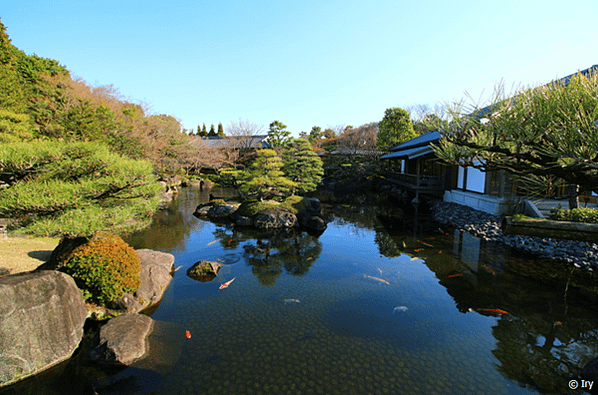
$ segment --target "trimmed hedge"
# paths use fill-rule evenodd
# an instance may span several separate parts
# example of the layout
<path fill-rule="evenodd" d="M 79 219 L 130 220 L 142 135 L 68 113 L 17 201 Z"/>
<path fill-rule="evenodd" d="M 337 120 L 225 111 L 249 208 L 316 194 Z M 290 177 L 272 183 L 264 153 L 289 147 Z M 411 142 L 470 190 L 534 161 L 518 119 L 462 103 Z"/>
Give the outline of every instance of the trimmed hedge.
<path fill-rule="evenodd" d="M 88 242 L 74 249 L 65 260 L 65 264 L 59 269 L 72 276 L 83 294 L 84 298 L 91 302 L 104 305 L 116 299 L 125 293 L 133 293 L 140 284 L 140 260 L 135 250 L 122 240 L 119 236 L 105 232 L 97 232 Z"/>
<path fill-rule="evenodd" d="M 598 224 L 598 209 L 580 207 L 575 209 L 568 209 L 554 208 L 550 210 L 550 220 L 565 221 L 578 222 Z"/>

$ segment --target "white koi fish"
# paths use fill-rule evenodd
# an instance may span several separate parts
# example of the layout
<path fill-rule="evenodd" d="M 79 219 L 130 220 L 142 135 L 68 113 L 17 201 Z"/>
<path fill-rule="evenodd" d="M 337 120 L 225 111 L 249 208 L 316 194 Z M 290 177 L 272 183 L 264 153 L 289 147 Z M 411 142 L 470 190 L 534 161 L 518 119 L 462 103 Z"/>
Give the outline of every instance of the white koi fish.
<path fill-rule="evenodd" d="M 283 301 L 285 306 L 288 303 L 294 303 L 292 302 L 299 303 L 301 302 L 297 299 L 284 299 Z"/>
<path fill-rule="evenodd" d="M 393 309 L 393 313 L 391 314 L 394 314 L 397 310 L 401 312 L 407 311 L 409 309 L 405 306 L 398 306 Z"/>
<path fill-rule="evenodd" d="M 364 277 L 368 278 L 385 283 L 385 284 L 389 284 L 389 282 L 383 279 L 376 277 L 371 276 L 364 274 Z"/>

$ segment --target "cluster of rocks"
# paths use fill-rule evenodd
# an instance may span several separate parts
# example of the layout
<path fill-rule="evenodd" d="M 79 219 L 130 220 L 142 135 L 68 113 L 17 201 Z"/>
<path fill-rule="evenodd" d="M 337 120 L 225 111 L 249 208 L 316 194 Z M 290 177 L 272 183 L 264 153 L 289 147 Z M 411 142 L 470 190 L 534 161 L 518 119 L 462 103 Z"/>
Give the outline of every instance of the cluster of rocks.
<path fill-rule="evenodd" d="M 545 258 L 562 260 L 577 267 L 592 270 L 598 269 L 598 247 L 596 243 L 518 235 L 506 235 L 502 232 L 501 227 L 503 216 L 489 214 L 472 208 L 454 203 L 439 201 L 432 201 L 430 206 L 434 219 L 438 222 L 469 233 L 484 240 L 498 242 L 513 248 Z"/>
<path fill-rule="evenodd" d="M 85 322 L 89 317 L 119 315 L 100 328 L 89 355 L 90 359 L 99 363 L 129 365 L 144 357 L 149 351 L 147 338 L 153 327 L 153 320 L 149 317 L 138 313 L 158 304 L 171 281 L 174 269 L 174 255 L 150 250 L 136 250 L 141 262 L 141 284 L 134 294 L 125 294 L 111 304 L 112 310 L 89 310 L 81 293 L 71 276 L 56 270 L 39 270 L 0 277 L 0 388 L 38 373 L 70 358 L 83 339 Z"/>
<path fill-rule="evenodd" d="M 320 201 L 316 198 L 304 198 L 305 206 L 305 210 L 295 214 L 289 210 L 281 207 L 269 208 L 262 210 L 251 217 L 244 216 L 238 213 L 238 208 L 233 205 L 222 204 L 205 203 L 198 205 L 193 215 L 199 218 L 206 217 L 211 220 L 220 221 L 224 220 L 233 222 L 236 226 L 251 226 L 262 229 L 289 228 L 300 227 L 317 232 L 322 232 L 326 229 L 327 225 L 321 214 L 321 208 Z"/>

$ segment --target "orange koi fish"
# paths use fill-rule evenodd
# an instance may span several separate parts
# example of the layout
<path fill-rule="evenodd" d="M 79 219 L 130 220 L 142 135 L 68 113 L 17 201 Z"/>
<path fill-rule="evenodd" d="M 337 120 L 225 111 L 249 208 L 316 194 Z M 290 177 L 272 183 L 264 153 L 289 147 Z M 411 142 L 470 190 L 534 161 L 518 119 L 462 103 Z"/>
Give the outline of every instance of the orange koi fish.
<path fill-rule="evenodd" d="M 230 280 L 231 281 L 226 282 L 221 285 L 220 285 L 219 289 L 223 289 L 228 287 L 235 279 L 236 277 Z"/>
<path fill-rule="evenodd" d="M 490 268 L 486 265 L 485 265 L 482 267 L 489 271 L 492 275 L 495 275 L 495 272 Z"/>
<path fill-rule="evenodd" d="M 419 252 L 425 250 L 422 248 L 418 248 L 413 250 L 416 252 Z"/>
<path fill-rule="evenodd" d="M 434 246 L 430 244 L 422 241 L 420 239 L 420 243 L 424 245 L 429 247 L 433 247 Z"/>
<path fill-rule="evenodd" d="M 288 303 L 299 303 L 301 302 L 297 299 L 284 299 L 283 301 L 284 303 L 282 304 L 286 305 Z"/>
<path fill-rule="evenodd" d="M 385 283 L 385 284 L 389 284 L 389 282 L 383 279 L 376 277 L 371 276 L 364 274 L 364 277 L 368 278 Z"/>
<path fill-rule="evenodd" d="M 380 268 L 377 268 L 377 269 L 382 276 L 383 272 Z"/>
<path fill-rule="evenodd" d="M 208 243 L 207 246 L 209 246 L 217 242 L 219 240 L 215 240 L 213 241 Z"/>
<path fill-rule="evenodd" d="M 492 313 L 504 315 L 503 314 L 509 315 L 510 314 L 506 311 L 501 309 L 492 309 L 480 308 L 475 310 L 479 312 L 479 311 Z"/>
<path fill-rule="evenodd" d="M 226 243 L 229 245 L 231 245 L 234 240 L 235 239 L 231 239 Z"/>
<path fill-rule="evenodd" d="M 397 310 L 401 312 L 407 311 L 409 309 L 405 306 L 398 306 L 393 309 L 393 313 L 391 314 L 394 314 Z"/>
<path fill-rule="evenodd" d="M 464 276 L 462 275 L 464 274 L 453 274 L 451 275 L 446 276 L 449 278 L 460 277 Z"/>
<path fill-rule="evenodd" d="M 191 334 L 188 330 L 187 332 L 186 330 L 185 335 L 187 338 L 191 338 Z"/>

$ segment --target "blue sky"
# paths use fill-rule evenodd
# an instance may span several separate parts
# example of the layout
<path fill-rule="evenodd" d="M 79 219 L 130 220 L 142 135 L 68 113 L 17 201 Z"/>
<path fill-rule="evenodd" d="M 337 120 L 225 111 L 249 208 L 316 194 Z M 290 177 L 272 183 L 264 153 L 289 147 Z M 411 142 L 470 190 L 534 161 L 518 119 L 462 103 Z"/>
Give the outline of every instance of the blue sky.
<path fill-rule="evenodd" d="M 454 101 L 463 98 L 466 92 L 476 98 L 487 98 L 501 79 L 509 87 L 514 84 L 539 85 L 598 64 L 598 2 L 594 0 L 541 1 L 523 0 L 492 1 L 372 0 L 367 1 L 223 0 L 218 1 L 48 0 L 10 0 L 0 7 L 0 16 L 14 45 L 27 53 L 55 59 L 89 84 L 113 85 L 132 101 L 148 102 L 155 113 L 173 115 L 188 129 L 196 128 L 198 123 L 228 123 L 242 119 L 261 124 L 266 130 L 270 122 L 280 119 L 294 135 L 313 127 L 344 124 L 355 126 L 381 120 L 386 108 Z"/>

